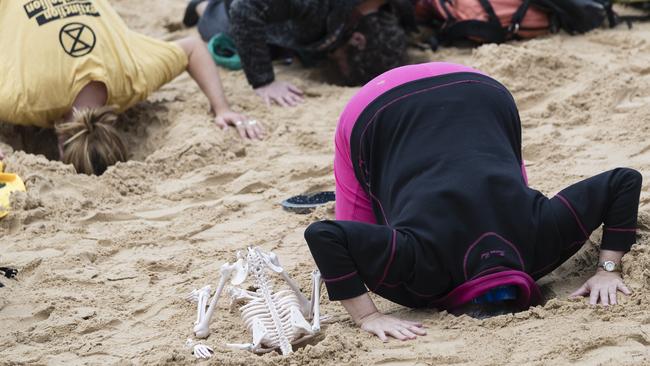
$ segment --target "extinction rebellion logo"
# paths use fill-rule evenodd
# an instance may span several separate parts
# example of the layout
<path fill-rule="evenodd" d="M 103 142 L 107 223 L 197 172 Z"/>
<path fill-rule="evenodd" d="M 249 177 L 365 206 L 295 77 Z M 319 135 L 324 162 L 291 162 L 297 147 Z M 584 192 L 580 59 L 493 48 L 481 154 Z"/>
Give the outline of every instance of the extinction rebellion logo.
<path fill-rule="evenodd" d="M 95 34 L 91 28 L 81 23 L 69 23 L 62 27 L 59 36 L 60 43 L 66 53 L 73 57 L 80 57 L 86 55 L 92 51 L 96 42 L 96 38 Z"/>
<path fill-rule="evenodd" d="M 99 17 L 100 15 L 92 2 L 88 0 L 32 0 L 25 3 L 23 7 L 29 19 L 35 19 L 38 25 L 42 26 L 53 21 L 79 16 L 86 16 Z"/>
<path fill-rule="evenodd" d="M 28 18 L 35 20 L 39 27 L 55 21 L 73 17 L 85 16 L 88 17 L 100 17 L 100 14 L 91 0 L 32 0 L 26 2 L 23 7 Z M 64 51 L 69 55 L 73 57 L 80 57 L 88 54 L 94 49 L 96 42 L 96 36 L 93 30 L 89 26 L 76 22 L 65 24 L 61 29 L 59 35 L 59 41 Z"/>

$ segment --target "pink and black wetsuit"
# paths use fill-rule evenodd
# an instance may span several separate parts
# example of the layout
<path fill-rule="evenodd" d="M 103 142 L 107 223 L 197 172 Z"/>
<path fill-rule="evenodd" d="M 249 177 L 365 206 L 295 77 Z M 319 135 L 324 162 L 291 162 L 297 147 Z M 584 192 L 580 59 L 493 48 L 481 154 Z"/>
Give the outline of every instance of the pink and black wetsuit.
<path fill-rule="evenodd" d="M 367 84 L 352 100 L 342 115 L 337 132 L 335 165 L 337 188 L 336 220 L 313 223 L 304 233 L 312 254 L 324 278 L 331 300 L 341 300 L 356 297 L 370 290 L 394 302 L 411 307 L 450 307 L 444 297 L 463 285 L 482 279 L 513 273 L 535 280 L 550 272 L 576 252 L 594 230 L 605 223 L 602 249 L 627 251 L 634 242 L 642 175 L 633 170 L 620 168 L 598 175 L 566 188 L 551 199 L 527 186 L 521 154 L 521 128 L 516 104 L 505 86 L 483 74 L 459 65 L 431 63 L 404 67 L 387 72 Z"/>

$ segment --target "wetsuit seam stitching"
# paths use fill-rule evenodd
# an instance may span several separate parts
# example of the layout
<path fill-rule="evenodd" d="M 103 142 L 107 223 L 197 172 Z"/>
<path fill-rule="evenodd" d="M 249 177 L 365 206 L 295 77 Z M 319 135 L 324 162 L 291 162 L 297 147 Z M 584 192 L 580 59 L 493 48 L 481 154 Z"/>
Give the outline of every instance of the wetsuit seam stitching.
<path fill-rule="evenodd" d="M 636 232 L 637 230 L 637 228 L 618 228 L 604 227 L 604 230 L 608 231 L 617 232 Z"/>
<path fill-rule="evenodd" d="M 451 86 L 463 84 L 469 84 L 473 83 L 486 85 L 501 91 L 508 93 L 509 92 L 502 87 L 493 85 L 487 82 L 476 80 L 461 80 L 449 83 L 415 91 L 401 96 L 397 97 L 384 105 L 375 112 L 363 130 L 359 138 L 359 146 L 362 146 L 363 139 L 370 125 L 374 123 L 379 114 L 394 103 L 415 95 Z M 386 225 L 391 226 L 387 219 L 384 208 L 379 199 L 372 194 L 370 184 L 366 182 L 366 186 L 368 187 L 368 193 L 370 197 L 378 203 Z M 358 164 L 362 161 L 361 153 L 362 149 L 360 147 L 357 158 Z M 370 175 L 369 171 L 365 174 Z"/>
<path fill-rule="evenodd" d="M 345 280 L 354 276 L 358 273 L 358 271 L 354 271 L 352 272 L 335 278 L 329 279 L 323 278 L 323 281 L 327 283 L 330 283 L 337 282 Z"/>
<path fill-rule="evenodd" d="M 490 236 L 495 236 L 503 242 L 509 245 L 514 250 L 517 255 L 523 271 L 525 272 L 525 263 L 521 254 L 517 247 L 509 241 L 501 236 L 495 232 L 485 232 L 478 237 L 469 247 L 466 251 L 463 261 L 463 267 L 464 277 L 466 281 L 468 276 L 467 269 L 467 262 L 470 251 L 484 238 Z"/>
<path fill-rule="evenodd" d="M 585 240 L 588 240 L 590 235 L 587 232 L 579 217 L 573 207 L 568 200 L 559 193 L 555 195 L 560 199 L 560 200 L 569 210 L 572 214 L 580 229 L 585 237 Z"/>

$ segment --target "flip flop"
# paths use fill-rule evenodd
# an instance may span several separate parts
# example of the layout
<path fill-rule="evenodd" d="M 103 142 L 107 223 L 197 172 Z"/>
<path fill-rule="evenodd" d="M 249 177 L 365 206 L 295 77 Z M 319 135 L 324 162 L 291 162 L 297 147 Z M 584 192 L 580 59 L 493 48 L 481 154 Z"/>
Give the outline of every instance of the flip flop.
<path fill-rule="evenodd" d="M 18 272 L 17 270 L 12 268 L 6 267 L 0 267 L 0 272 L 7 278 L 12 279 L 10 278 L 15 278 Z M 3 285 L 0 281 L 0 288 L 5 287 L 4 284 Z"/>
<path fill-rule="evenodd" d="M 13 268 L 5 267 L 0 267 L 0 272 L 3 272 L 3 275 L 7 278 L 12 279 L 10 278 L 15 278 L 18 272 L 18 270 Z"/>
<path fill-rule="evenodd" d="M 198 5 L 202 2 L 207 0 L 190 0 L 186 8 L 183 19 L 183 23 L 187 28 L 197 25 L 199 20 L 199 16 L 196 10 Z"/>
<path fill-rule="evenodd" d="M 300 214 L 305 214 L 309 213 L 318 207 L 335 200 L 335 192 L 331 191 L 327 191 L 310 194 L 298 195 L 285 200 L 281 204 L 285 210 Z"/>

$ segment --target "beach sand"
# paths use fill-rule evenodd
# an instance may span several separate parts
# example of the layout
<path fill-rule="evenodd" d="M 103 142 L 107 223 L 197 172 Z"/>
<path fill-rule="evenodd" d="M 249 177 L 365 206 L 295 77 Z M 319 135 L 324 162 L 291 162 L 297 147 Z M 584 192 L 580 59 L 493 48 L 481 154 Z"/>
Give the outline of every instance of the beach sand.
<path fill-rule="evenodd" d="M 0 223 L 0 264 L 19 267 L 18 280 L 1 279 L 6 286 L 0 289 L 0 365 L 184 365 L 197 363 L 183 343 L 191 336 L 196 306 L 183 299 L 190 290 L 209 284 L 216 286 L 220 266 L 249 244 L 275 251 L 290 275 L 308 292 L 310 272 L 315 268 L 302 234 L 311 221 L 333 217 L 333 204 L 302 216 L 283 211 L 278 203 L 291 195 L 335 188 L 332 175 L 333 135 L 339 113 L 357 89 L 320 84 L 313 69 L 277 66 L 278 78 L 292 81 L 305 90 L 308 102 L 296 108 L 265 107 L 248 86 L 242 72 L 221 71 L 226 90 L 233 107 L 268 125 L 269 139 L 258 144 L 240 140 L 232 129 L 224 133 L 212 124 L 207 101 L 186 73 L 129 112 L 122 124 L 133 147 L 133 160 L 115 166 L 100 178 L 74 174 L 71 167 L 0 144 L 7 154 L 7 167 L 27 180 L 28 193 L 14 198 L 14 212 Z M 549 195 L 576 181 L 611 168 L 626 166 L 640 170 L 646 179 L 641 196 L 639 241 L 624 259 L 624 277 L 633 294 L 620 300 L 621 305 L 607 308 L 589 306 L 585 300 L 566 297 L 594 272 L 601 230 L 595 231 L 583 250 L 541 282 L 547 302 L 528 311 L 481 320 L 432 310 L 410 310 L 379 299 L 381 311 L 426 323 L 428 335 L 409 342 L 391 341 L 385 344 L 354 326 L 342 308 L 323 297 L 322 311 L 334 319 L 313 342 L 286 358 L 274 353 L 259 356 L 226 348 L 225 342 L 250 342 L 237 313 L 228 311 L 228 298 L 223 298 L 212 323 L 212 334 L 206 341 L 217 353 L 207 364 L 220 365 L 600 365 L 650 365 L 650 193 L 650 24 L 638 24 L 632 28 L 601 29 L 579 37 L 556 35 L 529 41 L 467 49 L 446 49 L 437 53 L 414 51 L 416 59 L 460 62 L 481 69 L 510 88 L 519 106 L 523 125 L 523 146 L 531 186 Z M 132 29 L 166 40 L 194 33 L 179 26 L 185 2 L 178 0 L 112 1 Z"/>

